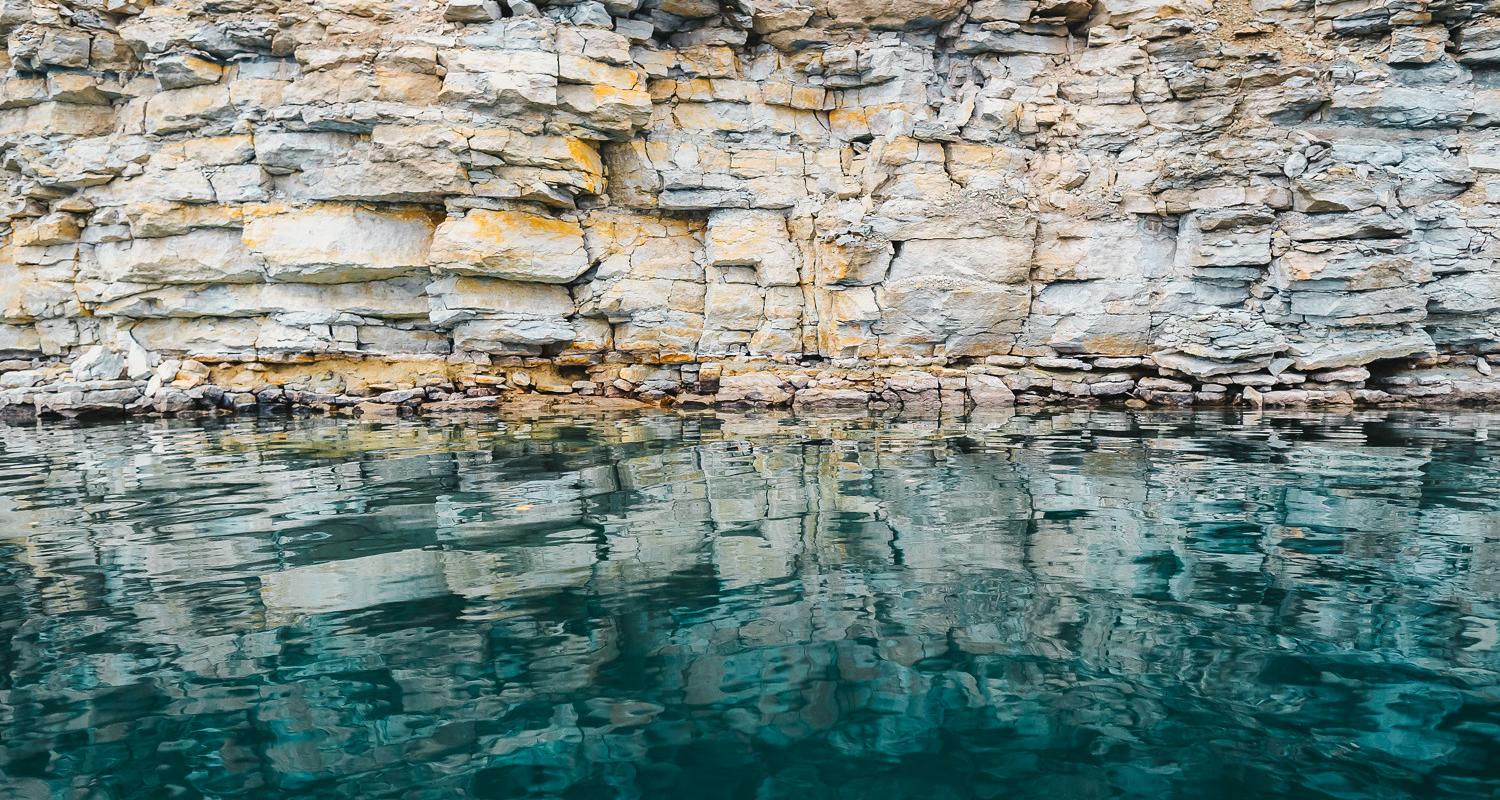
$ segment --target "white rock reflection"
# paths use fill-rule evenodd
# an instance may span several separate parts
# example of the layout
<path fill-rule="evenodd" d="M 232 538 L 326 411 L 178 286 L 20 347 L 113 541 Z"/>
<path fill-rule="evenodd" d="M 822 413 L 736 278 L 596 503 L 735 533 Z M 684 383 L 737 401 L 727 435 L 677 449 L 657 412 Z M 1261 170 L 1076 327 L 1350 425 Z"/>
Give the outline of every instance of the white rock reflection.
<path fill-rule="evenodd" d="M 385 603 L 396 603 L 446 595 L 451 591 L 444 569 L 444 554 L 434 550 L 403 550 L 394 552 L 292 567 L 260 575 L 261 599 L 270 622 L 282 625 L 300 615 L 354 610 Z"/>
<path fill-rule="evenodd" d="M 985 420 L 810 419 L 749 415 L 682 415 L 366 425 L 320 420 L 7 428 L 0 455 L 0 796 L 627 797 L 681 794 L 783 797 L 1163 797 L 1238 785 L 1257 795 L 1368 797 L 1375 783 L 1387 797 L 1487 796 L 1500 750 L 1500 452 L 1472 433 L 1494 424 L 1485 415 L 1378 414 L 1266 417 L 1056 412 Z"/>

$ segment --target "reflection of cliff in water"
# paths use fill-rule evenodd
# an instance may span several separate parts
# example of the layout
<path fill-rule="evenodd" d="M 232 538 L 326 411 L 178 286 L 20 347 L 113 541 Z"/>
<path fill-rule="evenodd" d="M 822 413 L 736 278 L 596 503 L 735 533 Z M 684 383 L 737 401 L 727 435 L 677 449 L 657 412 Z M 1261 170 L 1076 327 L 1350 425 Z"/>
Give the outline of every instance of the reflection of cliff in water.
<path fill-rule="evenodd" d="M 370 426 L 324 420 L 7 429 L 0 455 L 0 731 L 0 787 L 7 796 L 159 797 L 179 783 L 187 796 L 511 797 L 529 791 L 570 796 L 659 796 L 667 790 L 772 797 L 857 796 L 1165 796 L 1209 787 L 1333 797 L 1380 783 L 1396 797 L 1492 792 L 1500 743 L 1500 462 L 1483 415 L 1182 416 L 1079 412 L 953 422 L 703 415 Z"/>

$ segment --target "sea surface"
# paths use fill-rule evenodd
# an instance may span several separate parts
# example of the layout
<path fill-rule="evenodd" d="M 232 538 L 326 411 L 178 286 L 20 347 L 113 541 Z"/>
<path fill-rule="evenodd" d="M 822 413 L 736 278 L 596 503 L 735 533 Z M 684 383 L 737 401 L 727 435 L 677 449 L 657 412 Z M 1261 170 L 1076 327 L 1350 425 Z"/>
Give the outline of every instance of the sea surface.
<path fill-rule="evenodd" d="M 0 427 L 0 798 L 670 798 L 841 798 L 1500 798 L 1500 416 L 1430 412 L 1262 415 L 1077 411 L 946 419 L 665 413 L 369 423 L 319 418 L 147 421 Z"/>

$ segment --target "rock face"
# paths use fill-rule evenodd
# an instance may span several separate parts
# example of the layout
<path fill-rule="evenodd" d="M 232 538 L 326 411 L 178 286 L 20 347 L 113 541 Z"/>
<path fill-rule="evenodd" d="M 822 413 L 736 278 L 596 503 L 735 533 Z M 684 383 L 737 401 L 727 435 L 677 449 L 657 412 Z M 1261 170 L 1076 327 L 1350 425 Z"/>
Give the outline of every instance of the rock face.
<path fill-rule="evenodd" d="M 749 375 L 792 361 L 808 367 L 802 387 L 783 376 L 727 381 L 734 402 L 783 401 L 804 390 L 806 404 L 949 402 L 952 391 L 989 406 L 1017 397 L 1127 397 L 1178 404 L 1308 394 L 1363 402 L 1438 395 L 1412 374 L 1434 368 L 1476 371 L 1500 342 L 1500 6 L 1480 0 L 1242 1 L 1238 0 L 455 0 L 445 3 L 296 0 L 206 6 L 186 0 L 4 0 L 0 15 L 6 47 L 0 102 L 0 164 L 9 191 L 0 210 L 0 359 L 0 373 L 82 361 L 71 377 L 110 385 L 127 353 L 135 376 L 173 359 L 243 366 L 281 388 L 287 364 L 319 363 L 355 387 L 406 383 L 413 363 L 453 385 L 496 386 L 512 368 L 539 368 L 560 392 L 579 384 L 651 398 L 720 392 L 704 374 Z M 940 384 L 917 392 L 894 388 L 913 367 Z"/>

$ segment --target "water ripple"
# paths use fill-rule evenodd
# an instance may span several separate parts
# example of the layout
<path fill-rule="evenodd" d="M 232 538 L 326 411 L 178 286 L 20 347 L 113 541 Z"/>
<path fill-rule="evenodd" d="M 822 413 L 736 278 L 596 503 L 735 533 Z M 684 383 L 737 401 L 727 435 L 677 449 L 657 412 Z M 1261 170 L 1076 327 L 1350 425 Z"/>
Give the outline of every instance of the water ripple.
<path fill-rule="evenodd" d="M 799 418 L 775 414 L 654 414 L 365 423 L 310 418 L 10 427 L 0 442 L 0 796 L 23 798 L 638 798 L 680 795 L 757 798 L 1135 797 L 1494 798 L 1500 783 L 1500 450 L 1489 443 L 1500 416 L 1412 411 L 1274 415 L 1056 412 L 969 419 Z"/>

